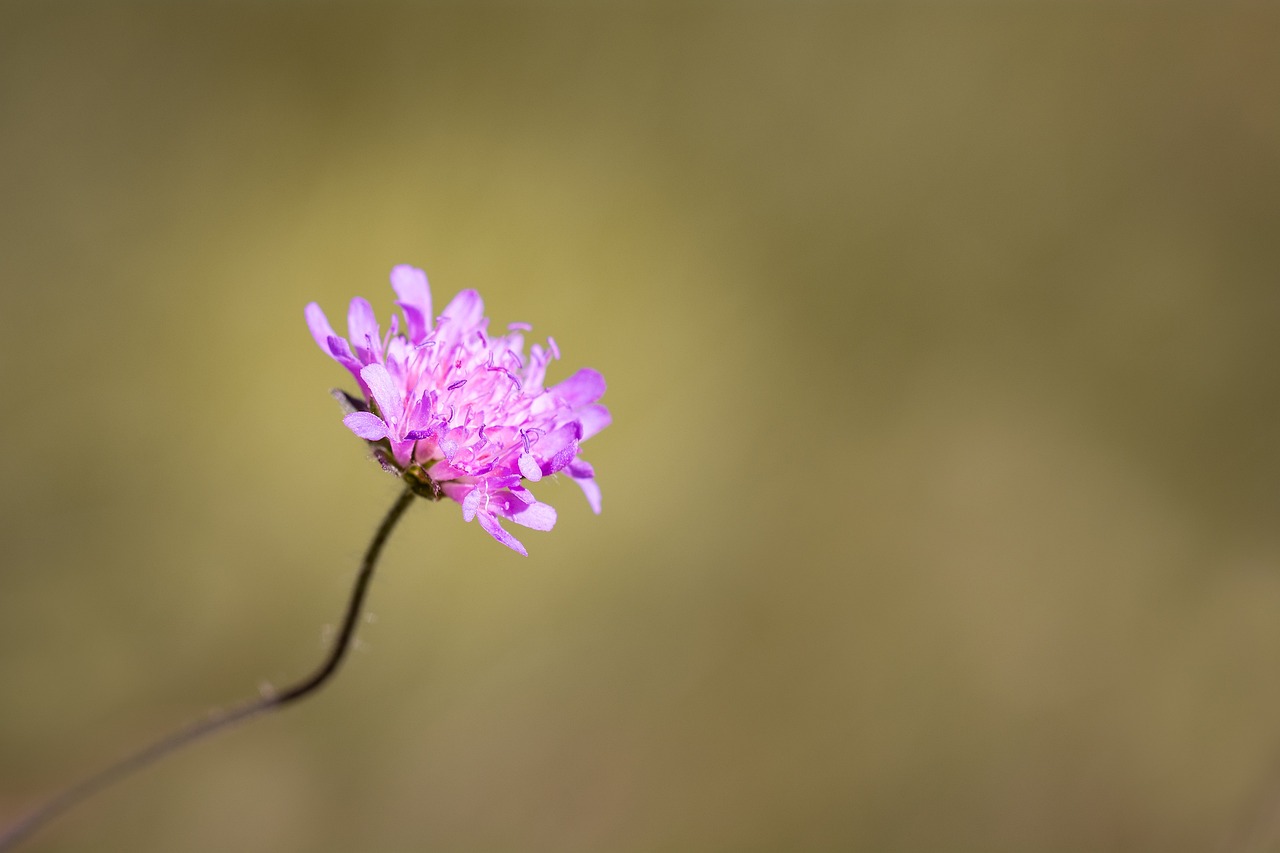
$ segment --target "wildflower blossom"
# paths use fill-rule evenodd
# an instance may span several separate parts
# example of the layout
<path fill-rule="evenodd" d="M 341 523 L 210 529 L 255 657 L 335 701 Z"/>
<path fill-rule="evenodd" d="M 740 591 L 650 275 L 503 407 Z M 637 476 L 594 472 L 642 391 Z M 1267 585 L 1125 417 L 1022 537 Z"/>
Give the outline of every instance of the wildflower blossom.
<path fill-rule="evenodd" d="M 555 509 L 536 500 L 525 485 L 562 471 L 580 485 L 593 512 L 600 513 L 601 498 L 591 465 L 578 457 L 580 444 L 611 423 L 609 411 L 597 402 L 606 389 L 603 375 L 585 367 L 555 386 L 543 387 L 547 365 L 561 355 L 553 338 L 524 350 L 525 323 L 511 323 L 506 334 L 490 337 L 481 296 L 473 290 L 460 291 L 433 322 L 429 280 L 423 271 L 404 264 L 393 269 L 390 278 L 405 325 L 394 314 L 384 337 L 371 305 L 359 296 L 350 302 L 346 339 L 337 335 L 316 302 L 306 306 L 309 329 L 321 349 L 355 376 L 364 400 L 344 395 L 350 408 L 343 424 L 373 447 L 375 458 L 400 475 L 421 495 L 436 499 L 447 497 L 460 504 L 465 521 L 476 520 L 494 539 L 524 555 L 527 550 L 498 521 L 502 518 L 536 530 L 550 530 L 556 522 Z"/>

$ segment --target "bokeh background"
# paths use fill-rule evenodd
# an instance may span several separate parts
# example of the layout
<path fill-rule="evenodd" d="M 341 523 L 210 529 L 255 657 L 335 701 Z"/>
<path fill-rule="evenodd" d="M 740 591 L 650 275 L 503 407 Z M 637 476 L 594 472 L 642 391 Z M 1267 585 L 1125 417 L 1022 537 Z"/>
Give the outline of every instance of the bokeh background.
<path fill-rule="evenodd" d="M 0 340 L 6 413 L 0 425 L 0 821 L 176 724 L 311 670 L 372 529 L 398 490 L 343 427 L 328 390 L 347 376 L 310 341 L 301 307 L 316 299 L 337 319 L 356 293 L 390 311 L 389 267 L 408 261 L 428 270 L 439 305 L 464 286 L 481 290 L 496 324 L 526 320 L 564 350 L 556 378 L 587 364 L 606 374 L 615 424 L 586 446 L 605 493 L 598 519 L 567 480 L 538 489 L 561 513 L 553 534 L 526 533 L 527 561 L 498 546 L 448 504 L 415 506 L 387 550 L 357 652 L 332 686 L 307 703 L 195 747 L 101 795 L 24 845 L 35 851 L 1055 851 L 1277 849 L 1280 754 L 1280 9 L 1273 5 L 838 3 L 9 3 L 0 6 Z"/>

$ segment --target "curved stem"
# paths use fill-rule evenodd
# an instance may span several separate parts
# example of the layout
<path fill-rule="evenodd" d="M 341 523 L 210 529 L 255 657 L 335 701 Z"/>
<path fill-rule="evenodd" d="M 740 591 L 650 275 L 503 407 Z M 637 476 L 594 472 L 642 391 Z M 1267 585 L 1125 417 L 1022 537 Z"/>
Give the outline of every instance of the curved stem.
<path fill-rule="evenodd" d="M 174 752 L 207 736 L 269 711 L 283 707 L 307 696 L 325 684 L 337 670 L 349 650 L 379 555 L 396 524 L 416 495 L 407 487 L 399 496 L 382 521 L 366 551 L 349 600 L 342 625 L 335 642 L 325 659 L 310 676 L 287 688 L 243 703 L 227 711 L 215 712 L 205 719 L 194 722 L 87 778 L 36 808 L 0 834 L 0 851 L 6 851 L 40 827 L 100 791 Z"/>

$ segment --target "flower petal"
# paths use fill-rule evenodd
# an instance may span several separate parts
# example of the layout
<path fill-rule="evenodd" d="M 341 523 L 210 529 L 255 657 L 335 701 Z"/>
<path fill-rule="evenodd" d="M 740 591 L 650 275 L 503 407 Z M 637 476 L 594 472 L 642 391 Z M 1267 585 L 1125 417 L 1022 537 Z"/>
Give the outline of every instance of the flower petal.
<path fill-rule="evenodd" d="M 595 402 L 605 393 L 606 385 L 604 378 L 599 372 L 589 368 L 583 368 L 565 380 L 549 389 L 552 393 L 561 398 L 573 408 L 578 408 Z"/>
<path fill-rule="evenodd" d="M 556 510 L 550 505 L 539 502 L 526 505 L 517 503 L 512 505 L 510 513 L 503 513 L 503 515 L 516 523 L 535 530 L 546 531 L 553 529 L 557 519 Z"/>
<path fill-rule="evenodd" d="M 581 458 L 577 458 L 566 467 L 568 474 L 575 479 L 590 479 L 595 477 L 593 466 L 589 463 Z"/>
<path fill-rule="evenodd" d="M 317 303 L 313 302 L 307 305 L 305 309 L 305 316 L 310 331 L 318 346 L 327 354 L 333 355 L 327 339 L 336 335 L 323 311 Z"/>
<path fill-rule="evenodd" d="M 381 414 L 388 424 L 395 424 L 403 411 L 403 400 L 399 390 L 385 366 L 379 363 L 366 365 L 361 371 L 360 376 L 368 386 L 372 395 L 378 406 Z"/>
<path fill-rule="evenodd" d="M 519 502 L 525 505 L 530 505 L 537 502 L 531 492 L 517 484 L 508 487 L 506 491 Z"/>
<path fill-rule="evenodd" d="M 467 496 L 475 488 L 473 484 L 466 484 L 453 481 L 439 483 L 440 491 L 448 498 L 460 504 L 465 500 Z"/>
<path fill-rule="evenodd" d="M 476 517 L 481 527 L 495 539 L 523 556 L 527 556 L 527 552 L 523 545 L 500 526 L 497 519 L 493 514 L 486 512 L 478 512 Z"/>
<path fill-rule="evenodd" d="M 582 425 L 582 440 L 586 440 L 599 432 L 611 424 L 611 414 L 606 407 L 600 404 L 592 404 L 578 410 L 577 414 Z"/>
<path fill-rule="evenodd" d="M 330 356 L 349 371 L 359 380 L 360 376 L 361 365 L 352 352 L 346 339 L 331 334 L 326 342 Z M 362 384 L 362 392 L 364 389 Z"/>
<path fill-rule="evenodd" d="M 576 483 L 580 486 L 593 512 L 598 515 L 601 514 L 601 491 L 594 479 L 580 478 L 574 478 Z"/>
<path fill-rule="evenodd" d="M 357 435 L 363 439 L 370 441 L 376 441 L 386 437 L 388 433 L 387 425 L 383 420 L 368 412 L 361 412 L 357 411 L 344 416 L 343 423 Z"/>
<path fill-rule="evenodd" d="M 572 421 L 559 427 L 540 439 L 535 445 L 542 459 L 540 469 L 543 476 L 547 476 L 561 470 L 573 460 L 578 451 L 578 443 L 582 429 L 580 422 Z"/>
<path fill-rule="evenodd" d="M 531 453 L 525 451 L 520 454 L 518 461 L 519 468 L 523 476 L 533 482 L 539 481 L 543 475 L 541 469 Z"/>
<path fill-rule="evenodd" d="M 413 441 L 396 440 L 393 436 L 390 441 L 393 457 L 398 465 L 402 468 L 406 468 L 410 463 L 414 445 Z"/>
<path fill-rule="evenodd" d="M 331 356 L 335 359 L 345 364 L 349 362 L 357 363 L 348 341 L 340 337 L 335 334 L 331 334 L 326 341 L 328 350 Z"/>
<path fill-rule="evenodd" d="M 348 316 L 348 334 L 352 347 L 363 363 L 368 364 L 378 360 L 381 349 L 379 326 L 375 313 L 368 301 L 360 297 L 356 297 L 351 301 Z"/>
<path fill-rule="evenodd" d="M 582 435 L 582 428 L 580 423 L 576 421 L 571 421 L 538 438 L 535 445 L 540 455 L 545 458 L 553 456 L 564 448 L 576 444 Z"/>
<path fill-rule="evenodd" d="M 578 444 L 575 440 L 570 446 L 564 448 L 557 453 L 549 460 L 544 463 L 544 473 L 552 473 L 557 472 L 570 464 L 573 460 L 578 452 Z"/>
<path fill-rule="evenodd" d="M 434 480 L 443 482 L 461 477 L 466 476 L 466 472 L 453 467 L 447 460 L 441 460 L 430 466 L 427 472 L 429 477 Z"/>
<path fill-rule="evenodd" d="M 430 290 L 427 276 L 424 271 L 409 265 L 398 265 L 392 269 L 390 276 L 391 284 L 399 299 L 399 304 L 405 315 L 410 341 L 415 344 L 419 343 L 425 338 L 432 320 Z"/>
<path fill-rule="evenodd" d="M 481 506 L 484 495 L 482 488 L 474 488 L 462 499 L 461 504 L 463 513 L 464 521 L 469 522 L 473 520 Z"/>
<path fill-rule="evenodd" d="M 442 312 L 442 316 L 449 317 L 453 328 L 465 331 L 466 328 L 479 324 L 483 317 L 484 306 L 482 298 L 477 291 L 468 289 L 459 292 L 450 302 Z"/>

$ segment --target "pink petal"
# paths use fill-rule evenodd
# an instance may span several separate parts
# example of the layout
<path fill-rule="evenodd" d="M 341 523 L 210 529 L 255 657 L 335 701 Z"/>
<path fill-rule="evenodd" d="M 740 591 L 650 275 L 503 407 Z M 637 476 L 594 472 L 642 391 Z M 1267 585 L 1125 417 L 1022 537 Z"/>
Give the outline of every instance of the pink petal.
<path fill-rule="evenodd" d="M 390 443 L 392 451 L 393 457 L 399 466 L 403 468 L 410 464 L 414 445 L 413 441 L 398 440 L 391 438 Z"/>
<path fill-rule="evenodd" d="M 410 341 L 415 344 L 422 342 L 428 334 L 429 319 L 413 306 L 404 302 L 397 302 L 405 317 Z"/>
<path fill-rule="evenodd" d="M 476 290 L 462 290 L 454 297 L 442 312 L 442 316 L 449 317 L 453 329 L 464 329 L 478 324 L 483 317 L 484 308 L 482 299 Z"/>
<path fill-rule="evenodd" d="M 582 440 L 586 440 L 599 432 L 611 424 L 611 415 L 608 409 L 600 404 L 593 404 L 576 411 L 583 428 Z"/>
<path fill-rule="evenodd" d="M 348 318 L 348 335 L 353 348 L 366 364 L 375 361 L 381 347 L 379 327 L 374 311 L 368 301 L 360 297 L 355 297 L 350 304 Z"/>
<path fill-rule="evenodd" d="M 523 476 L 533 482 L 539 481 L 542 477 L 542 471 L 538 464 L 534 459 L 531 453 L 525 451 L 520 454 L 518 461 L 519 468 Z"/>
<path fill-rule="evenodd" d="M 309 329 L 318 346 L 327 354 L 333 355 L 328 341 L 330 337 L 337 337 L 321 307 L 313 301 L 305 307 L 305 316 Z"/>
<path fill-rule="evenodd" d="M 474 491 L 475 486 L 471 484 L 467 484 L 451 481 L 438 484 L 445 496 L 460 504 L 466 499 L 467 495 Z"/>
<path fill-rule="evenodd" d="M 416 344 L 426 337 L 432 317 L 431 295 L 427 276 L 424 271 L 409 265 L 397 265 L 390 273 L 391 284 L 399 299 L 399 305 L 404 312 L 408 327 L 408 335 L 411 342 Z"/>
<path fill-rule="evenodd" d="M 509 486 L 506 491 L 514 497 L 519 502 L 526 505 L 530 505 L 537 502 L 531 492 L 518 485 Z"/>
<path fill-rule="evenodd" d="M 388 424 L 394 424 L 403 412 L 403 401 L 399 390 L 385 366 L 379 363 L 366 365 L 361 371 L 361 377 L 368 386 L 372 395 Z"/>
<path fill-rule="evenodd" d="M 354 357 L 347 340 L 331 334 L 327 340 L 328 348 L 331 357 L 351 372 L 356 378 L 360 379 L 361 363 Z M 366 390 L 362 384 L 362 392 Z"/>
<path fill-rule="evenodd" d="M 545 503 L 537 502 L 524 506 L 517 504 L 509 514 L 503 514 L 516 523 L 529 528 L 541 531 L 550 531 L 554 526 L 557 519 L 556 509 Z"/>
<path fill-rule="evenodd" d="M 535 446 L 544 458 L 553 456 L 565 448 L 575 444 L 582 436 L 582 428 L 580 423 L 575 421 L 563 425 L 538 439 Z"/>
<path fill-rule="evenodd" d="M 575 478 L 575 482 L 580 486 L 593 512 L 598 515 L 601 514 L 601 491 L 594 479 L 581 479 Z"/>
<path fill-rule="evenodd" d="M 578 408 L 595 402 L 605 393 L 606 385 L 604 378 L 599 372 L 589 368 L 583 368 L 565 380 L 549 389 L 552 393 L 561 398 L 573 408 Z"/>
<path fill-rule="evenodd" d="M 466 472 L 453 467 L 447 460 L 440 460 L 430 467 L 427 473 L 434 480 L 443 482 L 461 477 L 466 476 Z"/>
<path fill-rule="evenodd" d="M 326 341 L 328 350 L 331 356 L 344 364 L 350 362 L 358 364 L 347 340 L 338 336 L 335 334 L 331 334 Z"/>
<path fill-rule="evenodd" d="M 482 528 L 491 535 L 494 539 L 510 548 L 523 556 L 527 556 L 527 552 L 523 545 L 504 529 L 499 524 L 496 517 L 490 513 L 480 511 L 476 516 Z"/>
<path fill-rule="evenodd" d="M 562 448 L 553 455 L 550 459 L 545 461 L 542 466 L 544 473 L 548 474 L 556 472 L 564 468 L 572 462 L 578 452 L 578 442 L 575 440 L 568 445 Z"/>
<path fill-rule="evenodd" d="M 483 501 L 484 493 L 482 489 L 478 488 L 474 488 L 462 499 L 461 504 L 463 513 L 464 521 L 468 522 L 472 521 L 481 507 Z"/>
<path fill-rule="evenodd" d="M 376 441 L 386 437 L 388 433 L 387 425 L 383 420 L 368 412 L 352 412 L 344 417 L 343 423 L 357 435 L 363 439 L 371 441 Z"/>

